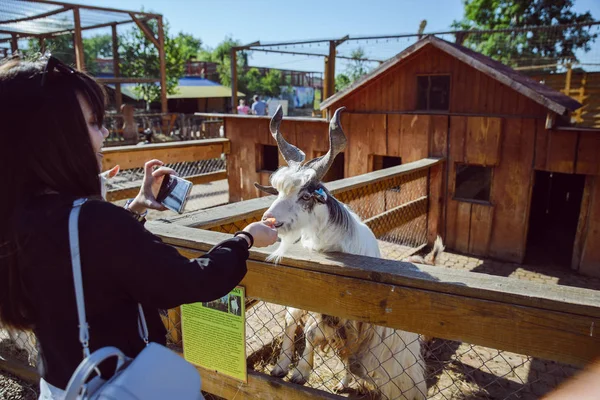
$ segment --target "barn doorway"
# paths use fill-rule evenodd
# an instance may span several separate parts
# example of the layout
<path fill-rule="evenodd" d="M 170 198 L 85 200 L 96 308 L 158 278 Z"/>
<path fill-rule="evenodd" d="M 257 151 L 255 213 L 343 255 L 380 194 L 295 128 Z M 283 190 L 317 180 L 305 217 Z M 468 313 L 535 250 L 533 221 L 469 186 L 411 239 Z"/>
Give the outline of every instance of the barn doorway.
<path fill-rule="evenodd" d="M 535 171 L 535 178 L 531 202 L 527 251 L 525 262 L 530 264 L 551 266 L 570 267 L 584 189 L 585 179 L 584 175 L 553 173 L 542 171 Z"/>

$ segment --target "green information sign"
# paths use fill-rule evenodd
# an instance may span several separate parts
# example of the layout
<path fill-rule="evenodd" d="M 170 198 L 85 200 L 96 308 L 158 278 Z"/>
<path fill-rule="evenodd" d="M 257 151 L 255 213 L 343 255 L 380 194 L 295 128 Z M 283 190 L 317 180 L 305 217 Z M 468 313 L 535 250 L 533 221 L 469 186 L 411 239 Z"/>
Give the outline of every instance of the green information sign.
<path fill-rule="evenodd" d="M 243 287 L 237 287 L 231 292 L 222 298 L 206 303 L 199 303 L 189 304 L 181 306 L 182 318 L 183 349 L 185 359 L 194 364 L 234 378 L 247 383 L 246 353 L 245 338 L 245 293 Z"/>

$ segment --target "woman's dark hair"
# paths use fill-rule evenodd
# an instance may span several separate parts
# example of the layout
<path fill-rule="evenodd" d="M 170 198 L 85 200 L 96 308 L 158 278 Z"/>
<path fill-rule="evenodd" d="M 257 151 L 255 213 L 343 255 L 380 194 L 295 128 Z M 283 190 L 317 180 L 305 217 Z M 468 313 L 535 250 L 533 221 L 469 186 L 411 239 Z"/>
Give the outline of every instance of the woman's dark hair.
<path fill-rule="evenodd" d="M 14 59 L 0 64 L 0 160 L 3 166 L 2 171 L 0 205 L 0 322 L 5 325 L 24 329 L 33 327 L 29 303 L 22 282 L 19 264 L 19 244 L 17 238 L 16 209 L 36 196 L 48 191 L 75 197 L 101 196 L 98 162 L 88 132 L 87 124 L 77 98 L 78 93 L 86 98 L 100 126 L 103 122 L 105 102 L 104 90 L 94 79 L 83 73 L 55 68 L 46 69 L 47 61 L 25 61 Z"/>

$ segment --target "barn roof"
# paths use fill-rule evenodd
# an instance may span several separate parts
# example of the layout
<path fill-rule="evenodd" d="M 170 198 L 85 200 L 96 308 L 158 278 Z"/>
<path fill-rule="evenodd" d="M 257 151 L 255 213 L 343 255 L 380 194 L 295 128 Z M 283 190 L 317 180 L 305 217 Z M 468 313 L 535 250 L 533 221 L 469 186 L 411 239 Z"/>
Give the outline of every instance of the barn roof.
<path fill-rule="evenodd" d="M 324 110 L 364 85 L 370 82 L 427 45 L 431 45 L 443 51 L 496 80 L 506 85 L 525 96 L 560 115 L 564 115 L 567 110 L 574 111 L 582 106 L 578 101 L 530 78 L 491 58 L 460 45 L 449 42 L 434 36 L 428 35 L 384 63 L 374 70 L 343 90 L 330 97 L 321 103 L 320 109 Z"/>

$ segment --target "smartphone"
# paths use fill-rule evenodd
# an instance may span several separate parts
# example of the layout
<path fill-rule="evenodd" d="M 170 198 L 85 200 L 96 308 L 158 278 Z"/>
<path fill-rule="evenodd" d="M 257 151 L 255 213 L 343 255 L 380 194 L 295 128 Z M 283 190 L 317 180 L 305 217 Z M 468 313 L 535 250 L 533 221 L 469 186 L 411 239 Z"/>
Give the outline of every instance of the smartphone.
<path fill-rule="evenodd" d="M 192 182 L 173 175 L 165 175 L 157 196 L 157 201 L 164 205 L 167 208 L 180 214 L 183 213 L 187 200 L 193 186 Z"/>

